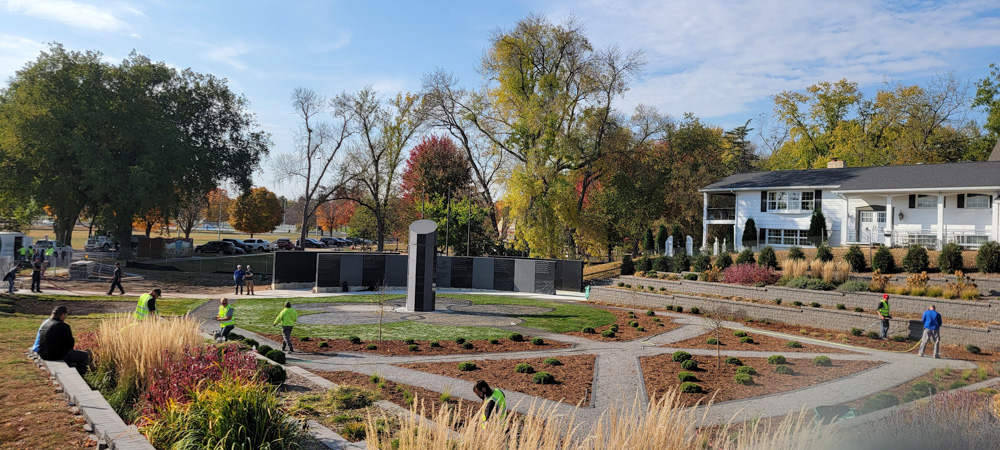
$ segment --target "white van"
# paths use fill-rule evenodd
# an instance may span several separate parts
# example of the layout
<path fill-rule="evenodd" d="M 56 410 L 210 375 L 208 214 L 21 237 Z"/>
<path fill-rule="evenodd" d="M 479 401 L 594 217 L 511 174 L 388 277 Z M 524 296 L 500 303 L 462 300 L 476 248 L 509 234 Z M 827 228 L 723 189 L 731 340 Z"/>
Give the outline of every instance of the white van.
<path fill-rule="evenodd" d="M 0 258 L 9 258 L 16 261 L 18 255 L 17 251 L 23 246 L 33 245 L 33 238 L 22 233 L 16 232 L 0 232 Z"/>

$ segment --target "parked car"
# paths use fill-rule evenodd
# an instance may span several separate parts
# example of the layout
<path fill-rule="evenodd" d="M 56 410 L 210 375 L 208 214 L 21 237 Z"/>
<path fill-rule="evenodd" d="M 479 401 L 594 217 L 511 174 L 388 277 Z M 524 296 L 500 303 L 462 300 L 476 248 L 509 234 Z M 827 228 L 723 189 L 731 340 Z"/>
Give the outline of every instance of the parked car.
<path fill-rule="evenodd" d="M 74 251 L 73 248 L 58 241 L 52 240 L 38 240 L 33 243 L 32 246 L 43 251 L 47 250 L 49 248 L 53 248 L 54 252 L 58 254 L 62 252 L 62 251 L 66 251 L 68 256 L 71 257 Z"/>
<path fill-rule="evenodd" d="M 328 247 L 339 247 L 343 245 L 339 238 L 333 237 L 324 237 L 319 240 L 323 243 Z"/>
<path fill-rule="evenodd" d="M 313 238 L 306 238 L 304 242 L 300 243 L 298 240 L 296 241 L 297 247 L 304 248 L 325 248 L 327 245 L 320 241 Z"/>
<path fill-rule="evenodd" d="M 337 238 L 333 238 L 339 243 L 339 246 L 350 246 L 351 242 L 344 238 L 336 237 Z"/>
<path fill-rule="evenodd" d="M 289 238 L 280 238 L 275 241 L 275 245 L 278 250 L 292 250 L 296 247 Z"/>
<path fill-rule="evenodd" d="M 238 250 L 232 242 L 220 241 L 210 241 L 204 244 L 196 246 L 194 250 L 195 253 L 212 253 L 235 254 Z"/>
<path fill-rule="evenodd" d="M 233 243 L 236 247 L 242 249 L 245 253 L 249 253 L 253 251 L 253 246 L 246 243 L 242 240 L 233 238 L 225 238 L 221 241 L 229 242 Z"/>
<path fill-rule="evenodd" d="M 243 239 L 243 242 L 251 247 L 253 251 L 260 251 L 269 252 L 274 250 L 277 248 L 276 245 L 268 240 L 251 238 L 252 239 Z"/>

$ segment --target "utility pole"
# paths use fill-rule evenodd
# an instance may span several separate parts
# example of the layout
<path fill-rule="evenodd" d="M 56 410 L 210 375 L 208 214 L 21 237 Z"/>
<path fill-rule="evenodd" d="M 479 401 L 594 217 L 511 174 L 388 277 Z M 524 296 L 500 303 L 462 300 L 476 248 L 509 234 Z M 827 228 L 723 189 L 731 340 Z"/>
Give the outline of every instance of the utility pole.
<path fill-rule="evenodd" d="M 467 225 L 467 246 L 466 248 L 467 252 L 466 256 L 470 256 L 471 238 L 471 215 L 472 203 L 473 201 L 471 196 L 469 196 L 468 199 Z"/>
<path fill-rule="evenodd" d="M 221 229 L 222 207 L 222 195 L 220 191 L 219 200 L 219 213 L 217 225 L 218 233 L 218 240 L 221 240 Z"/>
<path fill-rule="evenodd" d="M 450 203 L 451 195 L 451 187 L 449 183 L 448 187 L 447 198 L 447 205 L 446 228 L 446 238 L 445 255 L 449 255 L 450 226 L 450 219 L 451 207 Z"/>

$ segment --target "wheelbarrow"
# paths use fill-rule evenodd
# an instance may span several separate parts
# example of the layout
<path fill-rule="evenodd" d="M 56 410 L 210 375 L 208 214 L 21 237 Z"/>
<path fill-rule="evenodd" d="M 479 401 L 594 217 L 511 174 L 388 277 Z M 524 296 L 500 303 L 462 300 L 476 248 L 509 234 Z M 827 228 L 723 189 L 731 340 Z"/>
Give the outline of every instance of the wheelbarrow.
<path fill-rule="evenodd" d="M 821 424 L 830 424 L 839 420 L 853 418 L 859 416 L 860 412 L 856 409 L 848 406 L 818 406 L 814 408 L 815 415 L 814 422 Z"/>

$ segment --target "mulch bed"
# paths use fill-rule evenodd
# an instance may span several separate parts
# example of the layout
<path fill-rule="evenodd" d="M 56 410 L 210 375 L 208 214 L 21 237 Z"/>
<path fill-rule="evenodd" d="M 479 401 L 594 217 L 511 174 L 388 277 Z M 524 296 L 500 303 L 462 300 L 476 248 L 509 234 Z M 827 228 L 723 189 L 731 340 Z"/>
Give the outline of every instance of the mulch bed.
<path fill-rule="evenodd" d="M 470 371 L 459 371 L 457 362 L 399 364 L 400 367 L 456 378 L 472 382 L 480 379 L 502 390 L 510 390 L 554 401 L 559 401 L 576 405 L 586 406 L 590 403 L 596 355 L 582 355 L 572 356 L 564 355 L 557 358 L 562 364 L 555 366 L 543 363 L 546 358 L 538 358 L 507 360 L 473 360 L 478 369 Z M 530 364 L 536 372 L 546 371 L 555 377 L 555 384 L 535 384 L 532 380 L 533 374 L 515 372 L 515 366 L 521 363 Z"/>
<path fill-rule="evenodd" d="M 593 334 L 580 331 L 567 332 L 562 334 L 582 337 L 598 341 L 629 341 L 642 338 L 647 338 L 682 326 L 673 322 L 669 316 L 646 316 L 647 309 L 634 309 L 628 310 L 613 308 L 600 308 L 612 313 L 616 316 L 615 324 L 619 325 L 614 337 L 608 338 L 600 334 L 613 326 L 609 325 L 596 328 Z M 638 327 L 629 326 L 630 321 L 638 322 Z M 629 317 L 629 312 L 633 312 L 635 317 Z M 640 326 L 645 331 L 637 331 Z"/>
<path fill-rule="evenodd" d="M 804 341 L 797 341 L 803 346 L 800 348 L 787 347 L 787 343 L 795 339 L 780 338 L 752 332 L 748 332 L 748 336 L 753 339 L 753 343 L 741 343 L 740 338 L 733 336 L 734 330 L 724 328 L 721 332 L 720 346 L 723 351 L 739 350 L 744 351 L 804 352 L 815 353 L 856 353 L 845 349 L 810 344 Z M 712 350 L 716 349 L 716 345 L 708 344 L 707 339 L 716 337 L 716 331 L 710 331 L 702 335 L 673 343 L 663 345 L 662 347 L 708 349 Z"/>
<path fill-rule="evenodd" d="M 982 381 L 977 370 L 936 369 L 929 371 L 922 375 L 907 382 L 886 391 L 892 394 L 903 404 L 904 396 L 911 390 L 913 385 L 924 380 L 934 384 L 939 392 L 949 391 L 953 382 L 960 381 L 969 385 Z M 1000 376 L 998 365 L 979 360 L 979 366 L 985 369 L 985 377 L 988 379 Z M 866 401 L 880 393 L 875 393 L 869 396 L 843 404 L 860 410 Z M 987 355 L 992 357 L 995 355 Z"/>
<path fill-rule="evenodd" d="M 331 339 L 311 338 L 307 341 L 302 341 L 299 337 L 292 336 L 293 344 L 296 351 L 315 353 L 356 352 L 395 356 L 469 354 L 503 352 L 509 352 L 547 350 L 571 347 L 571 344 L 545 340 L 542 345 L 531 344 L 531 336 L 525 336 L 524 342 L 515 342 L 505 338 L 498 339 L 498 344 L 491 344 L 489 340 L 472 340 L 473 349 L 467 349 L 453 341 L 442 340 L 438 342 L 441 347 L 430 347 L 430 341 L 421 340 L 413 341 L 418 346 L 418 350 L 412 352 L 404 341 L 395 340 L 375 341 L 363 341 L 359 344 L 352 344 L 349 340 L 341 339 Z M 273 334 L 261 334 L 264 336 L 279 343 L 283 342 L 283 336 Z M 373 350 L 365 349 L 368 344 L 374 344 L 377 348 Z M 319 347 L 319 342 L 325 342 L 328 347 Z"/>
<path fill-rule="evenodd" d="M 770 395 L 794 390 L 841 378 L 883 364 L 875 361 L 834 361 L 831 367 L 816 367 L 810 359 L 789 359 L 785 364 L 793 369 L 794 373 L 790 375 L 782 375 L 774 372 L 774 365 L 769 364 L 766 358 L 740 358 L 745 365 L 755 368 L 758 373 L 753 376 L 753 385 L 740 385 L 733 380 L 737 366 L 723 363 L 721 369 L 716 369 L 716 357 L 697 356 L 693 358 L 699 363 L 699 369 L 691 371 L 704 392 L 699 394 L 680 394 L 683 404 L 689 406 L 699 401 L 703 404 L 709 401 L 715 392 L 714 402 L 719 403 L 734 400 Z M 640 358 L 644 378 L 649 396 L 671 389 L 679 389 L 681 383 L 676 375 L 683 370 L 680 363 L 672 361 L 670 353 L 656 356 Z"/>

